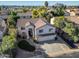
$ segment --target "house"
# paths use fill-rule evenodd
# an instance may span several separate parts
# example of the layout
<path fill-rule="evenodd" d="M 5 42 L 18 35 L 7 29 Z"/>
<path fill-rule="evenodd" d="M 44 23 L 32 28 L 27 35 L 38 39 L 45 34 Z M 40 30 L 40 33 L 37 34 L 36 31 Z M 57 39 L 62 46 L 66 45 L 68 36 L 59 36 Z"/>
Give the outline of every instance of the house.
<path fill-rule="evenodd" d="M 1 18 L 0 19 L 0 42 L 2 42 L 2 38 L 4 34 L 6 31 L 6 25 L 5 21 Z"/>
<path fill-rule="evenodd" d="M 78 25 L 79 28 L 79 16 L 65 16 L 64 18 L 72 22 L 76 25 Z M 56 18 L 60 18 L 58 17 L 54 17 L 50 19 L 50 24 L 54 25 L 54 21 Z"/>
<path fill-rule="evenodd" d="M 32 12 L 29 11 L 25 13 L 17 13 L 17 17 L 18 16 L 21 18 L 32 18 Z"/>
<path fill-rule="evenodd" d="M 38 18 L 32 19 L 33 18 L 29 19 L 18 19 L 17 26 L 17 28 L 19 35 L 24 36 L 24 35 L 28 38 L 26 39 L 33 38 L 38 41 L 42 41 L 51 40 L 55 40 L 56 36 L 55 29 L 55 27 L 47 22 L 44 18 Z"/>
<path fill-rule="evenodd" d="M 66 9 L 65 11 L 65 15 L 68 16 L 79 16 L 79 9 L 78 8 L 76 9 Z"/>
<path fill-rule="evenodd" d="M 79 26 L 79 16 L 65 16 L 66 19 L 69 20 L 75 24 L 78 24 Z"/>
<path fill-rule="evenodd" d="M 4 14 L 8 15 L 9 14 L 9 10 L 5 9 L 2 9 L 0 12 L 0 13 L 6 15 Z"/>
<path fill-rule="evenodd" d="M 64 16 L 70 16 L 70 13 L 67 11 L 66 10 Z"/>
<path fill-rule="evenodd" d="M 3 9 L 0 11 L 0 18 L 5 19 L 7 19 L 9 14 L 9 10 Z"/>
<path fill-rule="evenodd" d="M 76 15 L 74 10 L 72 9 L 66 9 L 65 13 L 66 17 L 69 12 L 69 16 L 75 16 Z"/>

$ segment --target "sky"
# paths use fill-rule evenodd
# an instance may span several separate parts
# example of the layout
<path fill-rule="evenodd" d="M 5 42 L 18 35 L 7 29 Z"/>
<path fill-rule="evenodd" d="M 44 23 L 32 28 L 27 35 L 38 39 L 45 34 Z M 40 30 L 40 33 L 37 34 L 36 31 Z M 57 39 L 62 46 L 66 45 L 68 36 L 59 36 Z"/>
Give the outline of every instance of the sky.
<path fill-rule="evenodd" d="M 45 1 L 0 1 L 0 5 L 11 5 L 24 6 L 43 6 Z M 78 6 L 79 5 L 79 1 L 48 1 L 49 5 L 50 6 L 55 4 L 56 3 L 62 3 L 68 6 L 71 5 L 77 5 Z"/>

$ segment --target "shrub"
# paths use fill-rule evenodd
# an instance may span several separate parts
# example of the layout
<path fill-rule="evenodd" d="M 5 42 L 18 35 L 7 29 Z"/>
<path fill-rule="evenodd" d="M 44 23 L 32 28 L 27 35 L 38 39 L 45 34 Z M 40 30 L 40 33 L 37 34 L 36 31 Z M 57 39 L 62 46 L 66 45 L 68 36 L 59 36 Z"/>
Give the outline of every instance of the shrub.
<path fill-rule="evenodd" d="M 18 43 L 18 47 L 24 50 L 31 52 L 35 51 L 35 47 L 29 44 L 27 41 L 23 40 Z"/>

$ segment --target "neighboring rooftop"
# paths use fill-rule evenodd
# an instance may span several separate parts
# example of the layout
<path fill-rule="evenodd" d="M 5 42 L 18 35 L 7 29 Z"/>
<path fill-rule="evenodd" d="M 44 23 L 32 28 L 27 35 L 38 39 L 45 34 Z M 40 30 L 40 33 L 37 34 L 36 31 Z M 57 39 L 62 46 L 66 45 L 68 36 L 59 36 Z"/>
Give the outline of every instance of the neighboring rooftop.
<path fill-rule="evenodd" d="M 32 12 L 30 11 L 27 12 L 23 13 L 17 13 L 17 17 L 18 15 L 21 19 L 24 18 L 29 18 L 27 19 L 32 18 Z"/>
<path fill-rule="evenodd" d="M 75 23 L 75 24 L 79 24 L 79 16 L 66 16 L 64 17 L 71 21 Z"/>
<path fill-rule="evenodd" d="M 23 13 L 17 13 L 18 16 L 25 16 L 30 15 L 28 16 L 32 15 L 32 12 L 30 10 L 29 12 Z"/>

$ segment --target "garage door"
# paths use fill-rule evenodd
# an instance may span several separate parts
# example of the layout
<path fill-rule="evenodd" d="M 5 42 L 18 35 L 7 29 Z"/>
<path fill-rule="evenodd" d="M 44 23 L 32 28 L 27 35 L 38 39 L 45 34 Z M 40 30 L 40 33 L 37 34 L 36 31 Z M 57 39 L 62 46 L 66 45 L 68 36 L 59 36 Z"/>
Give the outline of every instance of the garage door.
<path fill-rule="evenodd" d="M 39 36 L 37 41 L 42 41 L 51 40 L 55 40 L 56 35 L 52 35 L 50 36 Z"/>

